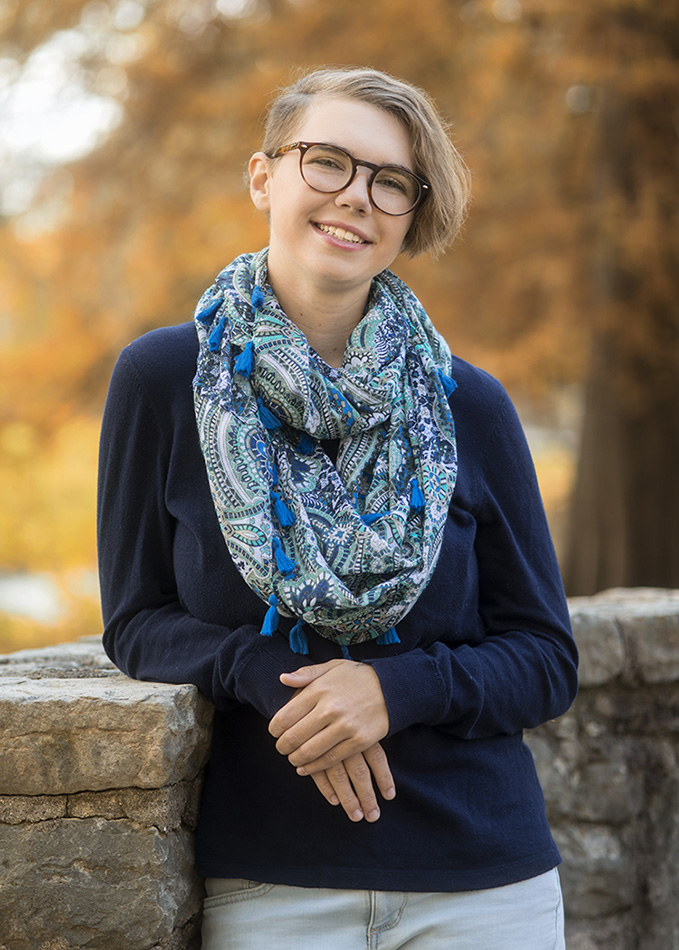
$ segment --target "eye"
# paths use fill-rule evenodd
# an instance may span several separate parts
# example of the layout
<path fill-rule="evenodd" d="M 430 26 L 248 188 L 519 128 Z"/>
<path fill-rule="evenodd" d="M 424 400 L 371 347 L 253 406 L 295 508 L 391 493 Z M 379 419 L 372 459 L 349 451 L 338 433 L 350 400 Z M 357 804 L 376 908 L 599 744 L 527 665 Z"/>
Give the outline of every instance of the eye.
<path fill-rule="evenodd" d="M 350 164 L 348 158 L 340 151 L 327 147 L 320 147 L 316 146 L 308 150 L 304 160 L 306 165 L 312 165 L 317 168 L 334 171 L 335 170 L 344 172 Z"/>
<path fill-rule="evenodd" d="M 342 166 L 337 160 L 327 156 L 313 156 L 308 159 L 308 164 L 312 164 L 319 167 L 326 168 L 338 168 Z"/>
<path fill-rule="evenodd" d="M 406 173 L 394 168 L 385 168 L 380 171 L 375 181 L 375 185 L 386 191 L 411 198 L 416 190 L 415 181 Z"/>
<path fill-rule="evenodd" d="M 387 176 L 380 178 L 379 183 L 382 187 L 405 194 L 407 189 L 404 182 L 396 177 L 388 177 Z"/>

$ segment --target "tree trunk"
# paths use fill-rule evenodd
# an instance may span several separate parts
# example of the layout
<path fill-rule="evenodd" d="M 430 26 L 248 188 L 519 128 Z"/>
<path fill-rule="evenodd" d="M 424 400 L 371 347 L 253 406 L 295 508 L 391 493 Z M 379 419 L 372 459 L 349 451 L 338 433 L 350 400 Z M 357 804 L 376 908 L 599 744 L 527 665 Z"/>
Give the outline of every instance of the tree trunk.
<path fill-rule="evenodd" d="M 587 595 L 606 588 L 620 586 L 679 587 L 679 360 L 675 362 L 673 379 L 664 378 L 660 383 L 652 371 L 635 361 L 633 353 L 625 353 L 618 339 L 602 332 L 594 341 L 586 398 L 586 408 L 578 470 L 571 508 L 569 549 L 563 566 L 566 588 L 570 595 Z M 620 379 L 636 371 L 635 385 L 643 388 L 645 398 L 641 406 L 621 392 Z"/>
<path fill-rule="evenodd" d="M 673 97 L 662 96 L 651 82 L 641 93 L 612 89 L 599 90 L 600 107 L 595 118 L 595 135 L 587 157 L 589 225 L 582 244 L 588 257 L 583 259 L 585 298 L 589 300 L 593 338 L 579 466 L 572 500 L 569 548 L 563 566 L 566 589 L 571 595 L 588 595 L 611 586 L 679 587 L 679 251 L 677 247 L 679 208 L 676 186 L 676 135 L 672 126 Z"/>

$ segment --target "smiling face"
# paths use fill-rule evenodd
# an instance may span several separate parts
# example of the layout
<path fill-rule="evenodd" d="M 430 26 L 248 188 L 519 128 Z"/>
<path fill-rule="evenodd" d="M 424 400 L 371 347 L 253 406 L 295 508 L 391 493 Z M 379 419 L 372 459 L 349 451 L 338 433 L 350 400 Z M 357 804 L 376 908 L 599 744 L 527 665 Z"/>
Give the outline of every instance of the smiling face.
<path fill-rule="evenodd" d="M 250 164 L 252 198 L 257 208 L 268 213 L 270 225 L 269 279 L 281 302 L 292 299 L 307 300 L 345 293 L 348 300 L 366 302 L 373 277 L 391 264 L 399 252 L 414 215 L 391 216 L 374 208 L 367 189 L 371 170 L 360 166 L 348 188 L 335 194 L 316 192 L 303 181 L 299 170 L 300 152 L 292 151 L 273 161 L 260 152 L 254 155 Z M 410 143 L 404 126 L 392 115 L 372 105 L 355 99 L 326 97 L 314 100 L 286 144 L 293 141 L 321 142 L 341 147 L 355 157 L 377 164 L 399 165 L 414 171 Z"/>

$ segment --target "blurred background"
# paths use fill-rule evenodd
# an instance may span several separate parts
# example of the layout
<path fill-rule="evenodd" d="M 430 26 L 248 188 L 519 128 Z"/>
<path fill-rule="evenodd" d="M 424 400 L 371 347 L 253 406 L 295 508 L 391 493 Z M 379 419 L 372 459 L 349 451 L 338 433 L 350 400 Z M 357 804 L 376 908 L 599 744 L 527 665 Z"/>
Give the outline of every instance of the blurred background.
<path fill-rule="evenodd" d="M 266 227 L 251 207 L 242 179 L 247 159 L 260 143 L 262 112 L 274 89 L 297 68 L 326 64 L 372 65 L 424 87 L 435 97 L 474 176 L 474 202 L 462 241 L 441 260 L 399 260 L 394 269 L 411 284 L 456 353 L 498 375 L 515 399 L 529 437 L 568 593 L 585 595 L 610 586 L 679 586 L 679 248 L 678 244 L 679 24 L 674 0 L 342 0 L 46 0 L 0 0 L 0 652 L 75 638 L 101 631 L 96 575 L 95 504 L 98 430 L 110 372 L 121 347 L 152 327 L 190 320 L 196 299 L 218 271 L 237 254 L 266 244 Z"/>

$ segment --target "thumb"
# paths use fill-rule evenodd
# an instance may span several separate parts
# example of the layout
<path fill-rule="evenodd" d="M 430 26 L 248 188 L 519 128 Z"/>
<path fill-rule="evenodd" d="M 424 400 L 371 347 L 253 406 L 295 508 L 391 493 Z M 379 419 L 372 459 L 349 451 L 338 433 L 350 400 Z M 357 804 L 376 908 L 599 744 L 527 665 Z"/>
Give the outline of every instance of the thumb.
<path fill-rule="evenodd" d="M 279 677 L 281 682 L 285 685 L 300 687 L 307 685 L 322 675 L 324 671 L 318 666 L 311 666 L 303 667 L 295 671 L 283 673 Z"/>
<path fill-rule="evenodd" d="M 340 661 L 334 660 L 321 664 L 304 666 L 294 671 L 290 672 L 282 673 L 279 678 L 284 685 L 295 687 L 301 687 L 305 686 L 324 675 Z"/>

